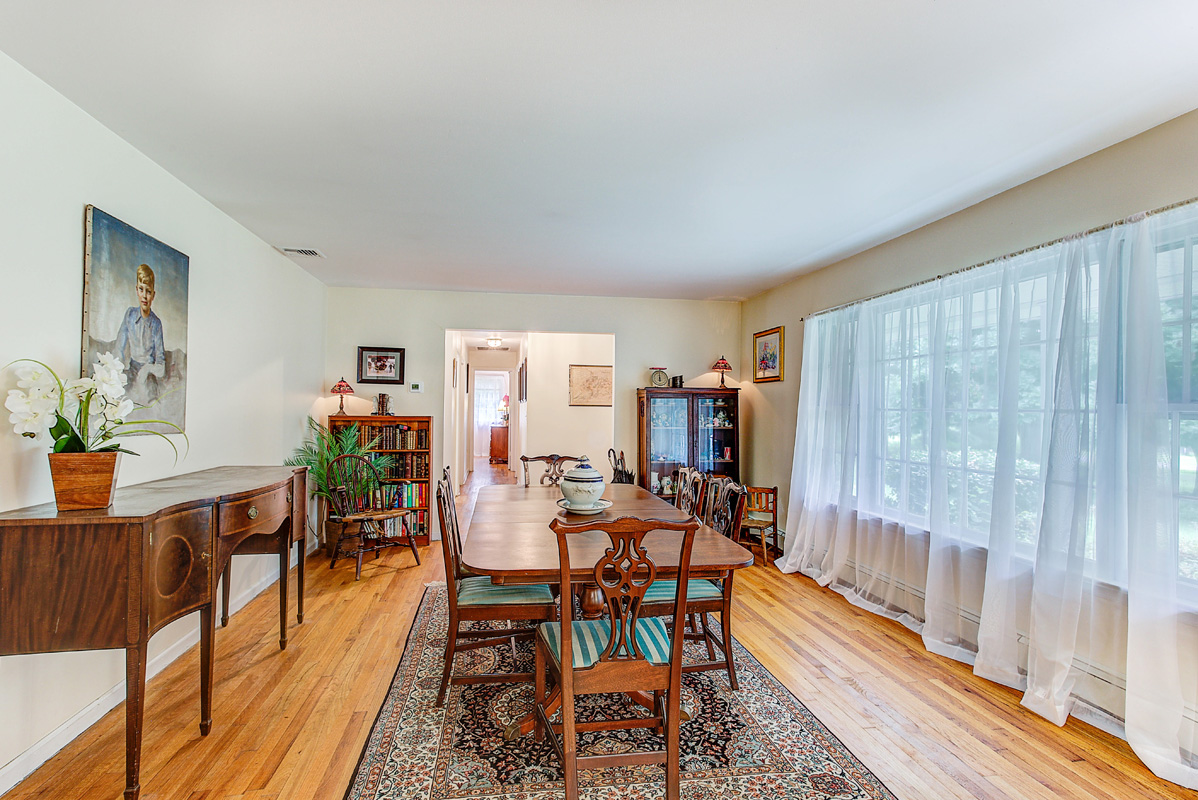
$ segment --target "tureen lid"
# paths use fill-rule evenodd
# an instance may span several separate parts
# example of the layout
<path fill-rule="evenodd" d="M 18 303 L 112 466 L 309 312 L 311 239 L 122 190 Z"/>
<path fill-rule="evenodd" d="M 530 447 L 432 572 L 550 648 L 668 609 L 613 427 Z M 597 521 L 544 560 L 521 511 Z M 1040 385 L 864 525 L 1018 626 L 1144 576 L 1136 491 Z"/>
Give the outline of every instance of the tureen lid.
<path fill-rule="evenodd" d="M 586 456 L 582 456 L 576 466 L 564 473 L 564 478 L 578 482 L 599 482 L 603 480 L 602 474 L 592 466 L 590 464 Z"/>

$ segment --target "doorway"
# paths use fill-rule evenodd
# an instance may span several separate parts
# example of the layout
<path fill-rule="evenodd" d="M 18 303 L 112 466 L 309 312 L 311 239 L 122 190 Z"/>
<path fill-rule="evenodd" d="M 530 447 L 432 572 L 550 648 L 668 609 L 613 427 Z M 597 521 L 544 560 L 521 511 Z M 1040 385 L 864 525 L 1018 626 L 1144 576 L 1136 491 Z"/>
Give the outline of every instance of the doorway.
<path fill-rule="evenodd" d="M 478 370 L 474 374 L 473 400 L 474 416 L 474 450 L 473 454 L 475 463 L 485 458 L 491 464 L 507 464 L 510 452 L 509 431 L 510 399 L 510 377 L 507 371 Z"/>

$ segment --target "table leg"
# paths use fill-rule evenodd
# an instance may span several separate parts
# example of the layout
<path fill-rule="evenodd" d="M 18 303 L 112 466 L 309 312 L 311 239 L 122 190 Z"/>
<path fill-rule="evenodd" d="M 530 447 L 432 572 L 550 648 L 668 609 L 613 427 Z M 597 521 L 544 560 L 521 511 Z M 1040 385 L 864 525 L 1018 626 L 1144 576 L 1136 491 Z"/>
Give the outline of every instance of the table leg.
<path fill-rule="evenodd" d="M 302 536 L 298 541 L 299 549 L 297 563 L 297 624 L 302 624 L 304 615 L 304 595 L 305 573 L 306 549 L 306 536 Z"/>
<path fill-rule="evenodd" d="M 200 609 L 200 693 L 201 719 L 199 727 L 201 735 L 206 736 L 211 731 L 212 717 L 211 713 L 214 657 L 214 647 L 215 615 L 213 605 L 210 604 Z"/>
<path fill-rule="evenodd" d="M 279 587 L 279 599 L 280 649 L 286 649 L 287 643 L 287 614 L 291 541 L 290 530 L 280 532 L 279 541 L 280 572 Z"/>
<path fill-rule="evenodd" d="M 594 584 L 587 584 L 582 594 L 581 604 L 582 610 L 582 618 L 585 620 L 601 619 L 605 609 L 604 595 L 600 587 Z"/>
<path fill-rule="evenodd" d="M 229 621 L 231 586 L 231 555 L 221 576 L 222 592 L 222 606 L 221 627 L 227 627 Z"/>
<path fill-rule="evenodd" d="M 126 710 L 126 787 L 124 791 L 124 800 L 137 800 L 140 792 L 139 780 L 146 673 L 146 641 L 126 648 L 126 679 L 127 687 Z"/>

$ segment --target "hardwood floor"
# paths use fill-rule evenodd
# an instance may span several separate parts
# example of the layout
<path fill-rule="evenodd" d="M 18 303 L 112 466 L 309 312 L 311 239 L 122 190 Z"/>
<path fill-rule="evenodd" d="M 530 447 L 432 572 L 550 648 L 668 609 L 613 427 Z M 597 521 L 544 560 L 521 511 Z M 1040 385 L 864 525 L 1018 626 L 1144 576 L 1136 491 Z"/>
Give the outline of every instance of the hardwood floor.
<path fill-rule="evenodd" d="M 781 680 L 902 800 L 945 800 L 949 798 L 1108 798 L 1189 798 L 1196 794 L 1153 777 L 1122 741 L 1073 720 L 1061 730 L 1019 706 L 1019 693 L 974 677 L 966 666 L 926 653 L 918 637 L 897 624 L 863 612 L 808 580 L 759 565 L 739 572 L 733 614 L 736 637 Z M 439 544 L 421 551 L 423 566 L 416 567 L 409 551 L 397 547 L 364 565 L 362 581 L 355 583 L 353 562 L 343 560 L 334 572 L 320 555 L 310 558 L 305 624 L 291 627 L 288 650 L 278 651 L 276 593 L 265 591 L 217 632 L 213 730 L 207 738 L 198 735 L 198 654 L 194 648 L 148 684 L 141 795 L 148 800 L 287 799 L 340 800 L 397 665 L 425 583 L 444 579 Z M 115 709 L 4 797 L 118 799 L 124 784 L 124 707 Z M 474 488 L 487 482 L 515 483 L 515 475 L 482 460 L 458 505 L 464 531 L 473 507 Z"/>

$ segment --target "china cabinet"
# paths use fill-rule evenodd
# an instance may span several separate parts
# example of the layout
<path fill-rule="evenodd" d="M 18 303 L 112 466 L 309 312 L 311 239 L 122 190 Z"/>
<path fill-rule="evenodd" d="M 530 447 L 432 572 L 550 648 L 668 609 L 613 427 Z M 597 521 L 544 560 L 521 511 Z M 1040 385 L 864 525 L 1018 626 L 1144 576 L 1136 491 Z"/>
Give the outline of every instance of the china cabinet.
<path fill-rule="evenodd" d="M 726 476 L 739 481 L 739 432 L 738 389 L 666 388 L 638 388 L 638 483 L 645 489 L 672 500 L 677 469 L 691 467 L 703 472 Z"/>

